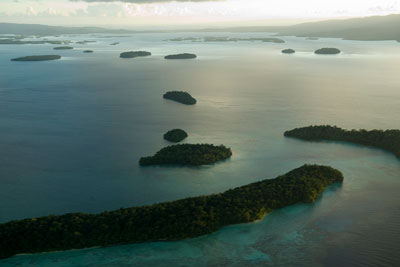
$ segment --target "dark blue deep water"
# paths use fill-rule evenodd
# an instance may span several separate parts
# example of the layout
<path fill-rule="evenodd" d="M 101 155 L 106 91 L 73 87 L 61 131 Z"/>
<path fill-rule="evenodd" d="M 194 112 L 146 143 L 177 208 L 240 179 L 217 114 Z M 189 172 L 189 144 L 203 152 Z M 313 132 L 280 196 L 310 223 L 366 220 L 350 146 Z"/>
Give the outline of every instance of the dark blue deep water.
<path fill-rule="evenodd" d="M 167 42 L 167 38 L 205 35 L 220 36 L 266 37 L 262 34 L 200 33 L 142 34 L 125 37 L 104 38 L 100 35 L 66 36 L 56 37 L 65 40 L 94 40 L 98 42 L 84 45 L 74 44 L 75 49 L 70 51 L 53 51 L 51 45 L 0 45 L 0 222 L 30 217 L 71 212 L 97 212 L 218 192 L 267 178 L 273 178 L 305 163 L 326 164 L 341 170 L 346 175 L 343 185 L 330 187 L 316 203 L 296 205 L 272 212 L 260 222 L 226 227 L 215 233 L 203 237 L 175 242 L 148 243 L 31 255 L 20 255 L 0 261 L 0 266 L 400 266 L 400 160 L 383 151 L 360 146 L 333 142 L 311 143 L 284 138 L 282 134 L 285 130 L 313 124 L 333 124 L 344 128 L 387 129 L 400 129 L 400 44 L 396 42 L 357 42 L 334 39 L 306 40 L 302 38 L 286 37 L 287 44 L 253 42 L 213 43 Z M 232 159 L 215 165 L 196 168 L 166 167 L 140 168 L 137 163 L 141 156 L 152 154 L 167 144 L 162 138 L 163 132 L 179 127 L 190 133 L 185 142 L 224 144 L 233 150 Z M 162 99 L 162 93 L 171 90 L 186 90 L 199 100 L 195 106 L 187 106 Z M 28 55 L 56 53 L 63 55 L 62 60 L 43 62 L 10 62 L 10 58 Z M 152 57 L 120 60 L 119 53 L 130 50 L 147 50 L 153 53 Z M 170 61 L 162 59 L 165 54 L 192 52 L 198 54 L 198 59 Z M 317 56 L 312 53 L 316 48 L 339 47 L 344 52 L 337 56 Z M 293 55 L 282 55 L 280 49 L 294 48 L 298 52 Z M 93 54 L 81 53 L 87 49 L 95 50 Z"/>

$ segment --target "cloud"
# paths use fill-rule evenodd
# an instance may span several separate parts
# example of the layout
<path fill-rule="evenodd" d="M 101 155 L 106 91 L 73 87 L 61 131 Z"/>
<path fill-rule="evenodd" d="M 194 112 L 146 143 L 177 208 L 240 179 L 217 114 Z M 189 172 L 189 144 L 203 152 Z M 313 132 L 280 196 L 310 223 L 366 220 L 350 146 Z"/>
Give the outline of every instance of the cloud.
<path fill-rule="evenodd" d="M 223 0 L 69 0 L 72 2 L 81 2 L 96 3 L 94 2 L 101 3 L 119 2 L 132 3 L 141 4 L 152 3 L 156 3 L 175 2 L 214 2 L 225 1 Z"/>

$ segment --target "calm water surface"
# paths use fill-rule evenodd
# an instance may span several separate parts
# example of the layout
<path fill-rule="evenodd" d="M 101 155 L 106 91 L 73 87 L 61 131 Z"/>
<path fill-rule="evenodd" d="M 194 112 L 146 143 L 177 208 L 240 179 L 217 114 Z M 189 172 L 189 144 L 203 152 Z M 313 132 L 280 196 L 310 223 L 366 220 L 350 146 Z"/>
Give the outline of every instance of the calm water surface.
<path fill-rule="evenodd" d="M 334 39 L 306 40 L 302 38 L 284 37 L 286 44 L 253 42 L 215 43 L 167 42 L 167 38 L 197 36 L 219 36 L 266 37 L 262 34 L 202 33 L 140 34 L 128 37 L 103 38 L 99 35 L 63 36 L 57 38 L 68 40 L 94 40 L 98 42 L 75 46 L 73 51 L 52 51 L 52 45 L 0 45 L 0 222 L 29 217 L 80 211 L 97 212 L 218 192 L 267 178 L 273 178 L 305 163 L 314 163 L 332 166 L 344 172 L 345 180 L 341 186 L 331 186 L 315 204 L 293 206 L 272 212 L 261 222 L 226 227 L 216 233 L 198 238 L 175 242 L 148 243 L 33 255 L 21 255 L 0 261 L 0 266 L 400 266 L 400 161 L 389 153 L 361 146 L 330 142 L 310 143 L 285 138 L 281 135 L 287 129 L 314 124 L 331 124 L 346 128 L 387 129 L 400 128 L 400 42 L 359 42 Z M 224 144 L 232 148 L 234 154 L 230 160 L 211 166 L 195 168 L 163 167 L 140 168 L 137 163 L 141 156 L 150 155 L 168 144 L 161 138 L 164 132 L 177 127 L 185 129 L 190 135 L 184 142 Z M 162 99 L 162 94 L 169 90 L 188 90 L 199 102 L 194 106 L 187 106 Z M 28 55 L 57 53 L 63 56 L 63 60 L 44 62 L 10 62 L 10 58 Z M 151 58 L 119 59 L 119 53 L 131 50 L 146 50 L 154 53 Z M 198 54 L 197 60 L 169 61 L 163 59 L 164 54 L 191 52 Z M 322 47 L 337 47 L 344 52 L 337 56 L 315 56 L 312 51 Z M 285 48 L 297 49 L 296 55 L 284 55 L 279 52 Z M 95 50 L 93 54 L 81 53 L 87 49 Z"/>

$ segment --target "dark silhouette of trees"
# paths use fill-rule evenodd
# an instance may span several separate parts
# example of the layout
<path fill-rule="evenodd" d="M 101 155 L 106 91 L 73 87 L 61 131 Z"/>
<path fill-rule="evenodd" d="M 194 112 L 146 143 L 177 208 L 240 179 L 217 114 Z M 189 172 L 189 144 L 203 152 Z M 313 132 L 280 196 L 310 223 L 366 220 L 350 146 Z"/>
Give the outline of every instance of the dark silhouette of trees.
<path fill-rule="evenodd" d="M 315 141 L 327 140 L 338 141 L 343 141 L 379 148 L 393 153 L 398 157 L 400 157 L 400 130 L 374 130 L 368 131 L 363 129 L 359 130 L 346 130 L 335 126 L 324 125 L 322 126 L 311 126 L 293 129 L 284 133 L 285 136 L 292 137 L 304 140 Z"/>
<path fill-rule="evenodd" d="M 322 48 L 317 50 L 316 49 L 315 54 L 339 54 L 341 51 L 339 49 L 335 48 Z"/>
<path fill-rule="evenodd" d="M 168 91 L 170 92 L 166 92 L 163 96 L 164 99 L 172 100 L 180 103 L 188 105 L 193 105 L 197 103 L 196 99 L 191 96 L 188 92 L 180 91 Z"/>
<path fill-rule="evenodd" d="M 181 144 L 177 145 L 174 145 L 163 148 L 159 151 L 153 156 L 143 157 L 138 161 L 141 166 L 156 165 L 164 165 L 168 164 L 187 165 L 197 166 L 211 164 L 215 163 L 215 162 L 229 158 L 232 154 L 231 149 L 226 147 L 222 145 L 218 146 L 215 146 L 211 144 Z"/>
<path fill-rule="evenodd" d="M 168 55 L 163 58 L 167 59 L 193 59 L 197 57 L 195 54 L 187 53 L 184 53 L 180 54 Z"/>
<path fill-rule="evenodd" d="M 146 51 L 130 51 L 128 52 L 124 52 L 120 54 L 120 58 L 131 58 L 140 57 L 151 56 L 151 53 Z"/>
<path fill-rule="evenodd" d="M 188 135 L 184 130 L 180 129 L 173 129 L 164 134 L 164 139 L 171 142 L 179 142 L 188 137 Z"/>

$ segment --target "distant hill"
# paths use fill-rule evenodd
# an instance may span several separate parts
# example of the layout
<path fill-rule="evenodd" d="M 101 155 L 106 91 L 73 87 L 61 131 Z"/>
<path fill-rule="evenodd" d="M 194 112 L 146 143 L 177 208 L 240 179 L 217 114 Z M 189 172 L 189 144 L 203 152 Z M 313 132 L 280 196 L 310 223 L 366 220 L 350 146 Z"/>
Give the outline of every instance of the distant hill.
<path fill-rule="evenodd" d="M 36 24 L 26 24 L 4 23 L 0 23 L 0 34 L 5 34 L 28 35 L 36 35 L 47 36 L 51 35 L 72 34 L 77 34 L 100 33 L 124 34 L 135 33 L 132 31 L 120 29 L 108 29 L 97 27 L 70 27 L 52 26 Z"/>
<path fill-rule="evenodd" d="M 320 37 L 341 38 L 349 40 L 395 40 L 400 41 L 400 14 L 395 14 L 393 15 L 368 17 L 339 20 L 330 20 L 315 22 L 304 23 L 291 26 L 273 27 L 264 26 L 250 27 L 241 27 L 218 29 L 204 29 L 200 31 L 241 32 L 273 32 L 279 35 L 291 35 L 301 37 Z"/>
<path fill-rule="evenodd" d="M 322 37 L 341 38 L 349 40 L 368 40 L 372 41 L 377 40 L 396 40 L 400 42 L 400 14 L 392 14 L 394 15 L 368 17 L 336 20 L 330 20 L 315 22 L 304 23 L 291 26 L 260 26 L 198 29 L 197 32 L 262 32 L 275 33 L 283 36 L 288 35 L 302 37 Z M 69 27 L 51 26 L 36 24 L 24 24 L 0 23 L 0 34 L 33 35 L 49 35 L 72 34 L 102 33 L 125 34 L 144 32 L 185 32 L 189 30 L 176 30 L 138 31 L 134 31 L 119 29 L 109 29 L 97 27 Z M 191 29 L 190 32 L 196 32 L 196 30 Z"/>
<path fill-rule="evenodd" d="M 379 16 L 339 20 L 332 20 L 309 23 L 305 23 L 279 29 L 278 34 L 281 35 L 293 35 L 301 37 L 330 37 L 341 38 L 349 40 L 395 40 L 400 41 L 400 14 L 395 15 Z"/>

